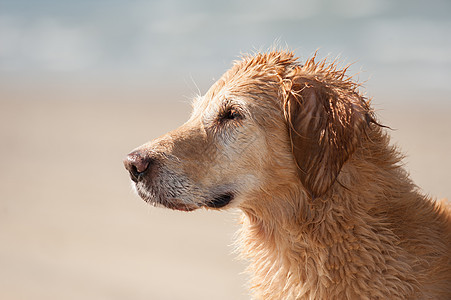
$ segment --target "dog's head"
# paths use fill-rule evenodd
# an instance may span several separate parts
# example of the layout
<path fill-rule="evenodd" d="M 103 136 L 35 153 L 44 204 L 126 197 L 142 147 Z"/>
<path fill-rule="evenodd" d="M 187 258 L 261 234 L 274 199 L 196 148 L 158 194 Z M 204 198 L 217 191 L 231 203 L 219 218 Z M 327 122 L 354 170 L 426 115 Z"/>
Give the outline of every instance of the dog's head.
<path fill-rule="evenodd" d="M 343 165 L 358 145 L 359 138 L 365 126 L 372 119 L 367 104 L 356 90 L 357 86 L 345 77 L 344 71 L 336 69 L 335 64 L 315 63 L 314 57 L 301 66 L 291 54 L 283 51 L 250 56 L 237 63 L 216 82 L 205 95 L 195 100 L 192 114 L 189 120 L 179 128 L 155 140 L 141 146 L 129 154 L 124 162 L 139 195 L 148 202 L 179 210 L 190 211 L 201 207 L 220 208 L 233 204 L 238 205 L 244 201 L 256 201 L 264 194 L 277 194 L 290 185 L 302 185 L 310 197 L 318 197 L 326 193 L 334 183 Z"/>

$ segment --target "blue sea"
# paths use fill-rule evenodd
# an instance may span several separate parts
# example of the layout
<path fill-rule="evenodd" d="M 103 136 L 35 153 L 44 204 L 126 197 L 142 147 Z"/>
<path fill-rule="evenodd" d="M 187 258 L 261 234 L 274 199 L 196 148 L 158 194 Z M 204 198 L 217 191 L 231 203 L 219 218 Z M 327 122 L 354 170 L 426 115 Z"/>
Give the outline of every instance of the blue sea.
<path fill-rule="evenodd" d="M 450 102 L 451 84 L 451 0 L 414 1 L 404 0 L 354 0 L 334 1 L 330 0 L 224 1 L 193 0 L 149 1 L 101 1 L 0 0 L 0 79 L 9 83 L 26 78 L 30 82 L 56 77 L 61 80 L 77 77 L 107 80 L 111 77 L 123 78 L 125 82 L 141 82 L 156 86 L 194 86 L 202 92 L 242 54 L 263 51 L 275 46 L 293 49 L 302 61 L 318 50 L 318 57 L 340 58 L 344 65 L 351 63 L 350 74 L 358 73 L 357 77 L 372 94 L 388 95 L 392 98 Z"/>

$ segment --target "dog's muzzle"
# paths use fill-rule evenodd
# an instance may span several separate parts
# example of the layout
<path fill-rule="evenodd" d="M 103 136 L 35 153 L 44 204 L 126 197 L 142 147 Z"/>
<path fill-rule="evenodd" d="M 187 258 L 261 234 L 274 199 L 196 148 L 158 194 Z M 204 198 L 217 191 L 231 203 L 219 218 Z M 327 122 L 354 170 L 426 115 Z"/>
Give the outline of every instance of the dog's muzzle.
<path fill-rule="evenodd" d="M 225 207 L 235 198 L 235 194 L 232 189 L 224 187 L 213 192 L 209 191 L 199 198 L 200 202 L 183 200 L 183 196 L 184 191 L 178 189 L 182 188 L 186 183 L 179 181 L 174 183 L 173 180 L 161 180 L 161 162 L 154 156 L 143 150 L 138 149 L 127 155 L 123 162 L 125 167 L 129 173 L 131 180 L 135 183 L 137 194 L 147 202 L 154 204 L 160 204 L 166 207 L 177 210 L 190 211 L 202 207 L 216 209 L 220 209 Z M 162 182 L 166 182 L 166 186 L 160 186 Z M 171 176 L 172 179 L 176 177 Z"/>

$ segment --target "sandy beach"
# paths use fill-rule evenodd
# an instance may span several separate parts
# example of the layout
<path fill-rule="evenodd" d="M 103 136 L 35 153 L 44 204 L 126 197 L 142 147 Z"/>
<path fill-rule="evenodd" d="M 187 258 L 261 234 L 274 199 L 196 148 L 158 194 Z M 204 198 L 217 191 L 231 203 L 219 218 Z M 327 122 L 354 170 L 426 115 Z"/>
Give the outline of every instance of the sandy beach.
<path fill-rule="evenodd" d="M 0 104 L 0 297 L 7 300 L 111 299 L 117 300 L 164 299 L 249 299 L 246 286 L 245 262 L 237 260 L 233 244 L 233 236 L 237 228 L 237 211 L 218 212 L 204 211 L 184 213 L 151 207 L 133 193 L 122 160 L 133 148 L 178 126 L 186 120 L 190 112 L 189 101 L 149 101 L 142 95 L 130 101 L 116 101 L 106 97 L 77 99 L 49 94 L 29 99 L 2 94 Z M 374 102 L 382 123 L 391 126 L 393 139 L 407 155 L 405 161 L 413 179 L 425 193 L 439 197 L 451 197 L 451 132 L 450 104 L 432 105 L 419 101 L 407 102 L 376 98 Z"/>

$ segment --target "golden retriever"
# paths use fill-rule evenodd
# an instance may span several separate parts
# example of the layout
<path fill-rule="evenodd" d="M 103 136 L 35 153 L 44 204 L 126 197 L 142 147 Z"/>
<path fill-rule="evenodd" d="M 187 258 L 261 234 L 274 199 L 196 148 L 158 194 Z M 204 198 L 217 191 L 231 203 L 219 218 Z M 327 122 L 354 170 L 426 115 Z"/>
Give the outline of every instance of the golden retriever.
<path fill-rule="evenodd" d="M 391 145 L 385 129 L 377 123 L 369 102 L 358 92 L 359 84 L 352 81 L 335 63 L 315 62 L 315 56 L 302 64 L 289 51 L 272 51 L 244 57 L 220 78 L 205 95 L 196 99 L 190 119 L 179 128 L 134 150 L 124 162 L 139 195 L 149 203 L 183 211 L 191 211 L 202 207 L 216 209 L 238 207 L 243 212 L 239 242 L 243 255 L 250 260 L 253 296 L 260 299 L 451 299 L 451 215 L 445 201 L 439 202 L 422 195 L 409 178 L 401 163 L 402 155 Z"/>

